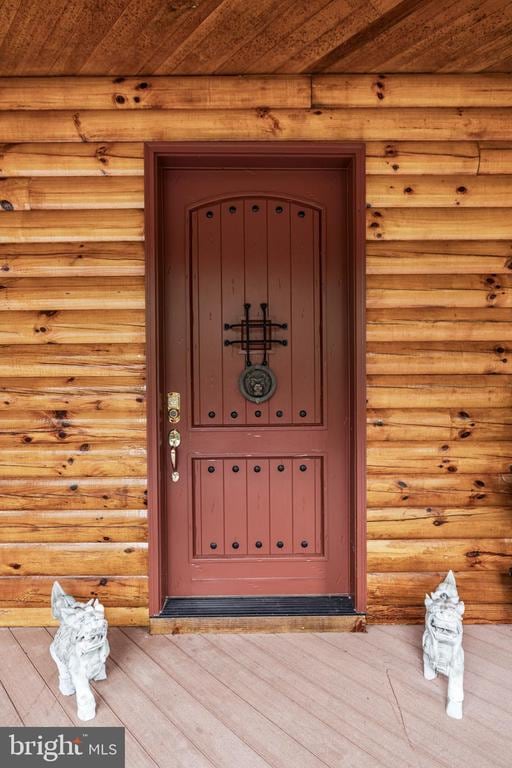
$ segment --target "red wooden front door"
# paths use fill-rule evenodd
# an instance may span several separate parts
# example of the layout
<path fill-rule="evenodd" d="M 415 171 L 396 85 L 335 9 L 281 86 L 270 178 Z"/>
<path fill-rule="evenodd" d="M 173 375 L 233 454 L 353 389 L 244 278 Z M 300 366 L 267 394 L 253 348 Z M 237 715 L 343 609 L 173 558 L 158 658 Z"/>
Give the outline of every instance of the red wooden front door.
<path fill-rule="evenodd" d="M 164 171 L 163 239 L 165 252 L 164 309 L 164 390 L 181 394 L 180 423 L 167 424 L 167 432 L 177 429 L 181 440 L 176 452 L 178 478 L 174 483 L 169 448 L 167 470 L 168 594 L 173 596 L 222 595 L 324 594 L 350 592 L 349 435 L 349 303 L 346 255 L 346 183 L 340 170 L 232 168 Z"/>

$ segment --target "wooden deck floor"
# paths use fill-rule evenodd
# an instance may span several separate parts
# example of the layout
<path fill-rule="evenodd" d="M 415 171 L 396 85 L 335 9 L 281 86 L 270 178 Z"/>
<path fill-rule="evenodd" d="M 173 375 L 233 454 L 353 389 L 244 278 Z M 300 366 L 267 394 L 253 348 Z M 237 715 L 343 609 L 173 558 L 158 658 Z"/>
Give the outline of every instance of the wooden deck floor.
<path fill-rule="evenodd" d="M 90 725 L 125 725 L 128 768 L 268 768 L 409 768 L 487 768 L 509 768 L 512 763 L 512 626 L 466 626 L 465 631 L 466 673 L 465 719 L 454 722 L 444 714 L 446 679 L 426 682 L 421 675 L 420 650 L 421 626 L 378 627 L 370 627 L 367 635 L 339 634 L 150 636 L 141 629 L 112 629 L 108 680 L 95 684 L 98 705 L 97 718 Z M 66 698 L 58 694 L 56 669 L 49 656 L 50 631 L 43 629 L 0 629 L 0 725 L 77 725 L 74 697 Z"/>

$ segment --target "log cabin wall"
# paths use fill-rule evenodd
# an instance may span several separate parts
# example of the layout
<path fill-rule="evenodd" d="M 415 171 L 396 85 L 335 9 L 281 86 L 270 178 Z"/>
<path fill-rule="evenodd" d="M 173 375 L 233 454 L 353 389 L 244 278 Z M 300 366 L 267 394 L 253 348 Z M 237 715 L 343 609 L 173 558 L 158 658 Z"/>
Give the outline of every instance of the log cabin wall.
<path fill-rule="evenodd" d="M 101 596 L 113 624 L 147 622 L 147 540 L 145 503 L 143 142 L 154 140 L 338 139 L 367 141 L 368 403 L 368 498 L 369 618 L 382 621 L 421 620 L 423 595 L 450 566 L 455 570 L 470 621 L 512 621 L 511 584 L 512 354 L 511 292 L 512 278 L 512 82 L 510 76 L 337 75 L 240 78 L 14 78 L 1 81 L 0 284 L 0 509 L 0 622 L 5 625 L 49 623 L 48 595 L 54 577 L 78 597 Z"/>

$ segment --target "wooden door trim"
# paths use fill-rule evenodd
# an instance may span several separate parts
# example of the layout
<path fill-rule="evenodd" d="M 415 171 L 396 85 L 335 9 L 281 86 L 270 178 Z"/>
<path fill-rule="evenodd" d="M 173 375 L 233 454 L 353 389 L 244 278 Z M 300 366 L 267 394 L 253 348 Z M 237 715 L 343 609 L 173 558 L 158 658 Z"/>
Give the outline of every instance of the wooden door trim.
<path fill-rule="evenodd" d="M 165 466 L 164 426 L 163 377 L 161 362 L 161 326 L 163 319 L 161 291 L 163 287 L 162 270 L 163 256 L 161 227 L 162 195 L 161 176 L 165 168 L 238 167 L 249 162 L 256 167 L 279 167 L 344 168 L 349 173 L 350 191 L 347 214 L 351 285 L 350 316 L 354 330 L 350 360 L 351 424 L 351 526 L 352 580 L 355 610 L 363 613 L 366 609 L 366 413 L 365 316 L 365 144 L 333 141 L 254 142 L 225 142 L 153 142 L 145 144 L 145 244 L 146 266 L 147 423 L 148 473 L 149 575 L 149 611 L 151 616 L 158 616 L 164 601 L 167 563 L 166 559 L 165 492 L 163 473 Z"/>

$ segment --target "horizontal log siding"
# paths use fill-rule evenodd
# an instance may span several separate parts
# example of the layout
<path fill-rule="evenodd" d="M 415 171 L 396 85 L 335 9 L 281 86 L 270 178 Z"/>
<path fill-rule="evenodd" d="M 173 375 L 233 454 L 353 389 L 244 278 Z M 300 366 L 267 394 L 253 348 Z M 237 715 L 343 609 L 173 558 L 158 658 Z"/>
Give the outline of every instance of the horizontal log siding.
<path fill-rule="evenodd" d="M 0 624 L 49 624 L 48 598 L 54 576 L 78 597 L 100 596 L 113 623 L 141 624 L 147 622 L 144 367 L 143 141 L 161 139 L 334 139 L 367 141 L 368 403 L 368 495 L 369 615 L 375 621 L 421 621 L 423 597 L 451 566 L 456 572 L 471 621 L 511 621 L 512 526 L 512 81 L 508 75 L 331 76 L 255 78 L 97 78 L 5 78 L 0 89 L 0 609 Z"/>

